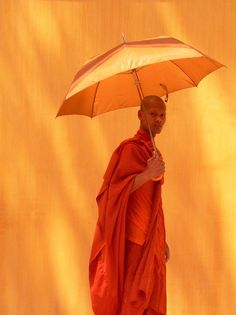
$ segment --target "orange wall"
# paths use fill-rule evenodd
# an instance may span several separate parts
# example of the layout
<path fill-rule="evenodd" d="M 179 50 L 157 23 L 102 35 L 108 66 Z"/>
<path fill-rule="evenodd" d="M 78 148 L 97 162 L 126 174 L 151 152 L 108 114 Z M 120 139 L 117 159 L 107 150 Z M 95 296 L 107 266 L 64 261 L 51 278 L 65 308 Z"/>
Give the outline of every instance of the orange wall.
<path fill-rule="evenodd" d="M 205 0 L 192 1 L 124 0 L 115 1 L 109 0 L 7 0 L 0 3 L 0 85 L 1 89 L 0 122 L 0 174 L 0 248 L 1 252 L 0 269 L 0 314 L 8 315 L 91 315 L 87 270 L 89 254 L 97 213 L 95 197 L 101 183 L 103 173 L 112 151 L 121 140 L 132 135 L 137 129 L 136 109 L 129 109 L 103 115 L 92 120 L 86 117 L 62 117 L 55 119 L 56 113 L 75 73 L 85 60 L 121 42 L 121 32 L 125 31 L 128 41 L 162 35 L 170 35 L 190 44 L 228 66 L 210 75 L 199 84 L 199 88 L 178 92 L 170 96 L 168 107 L 168 120 L 165 129 L 158 140 L 158 144 L 165 158 L 167 167 L 164 191 L 164 201 L 168 240 L 171 250 L 171 260 L 168 264 L 168 304 L 169 314 L 188 315 L 199 315 L 232 314 L 236 312 L 234 300 L 236 291 L 236 238 L 235 234 L 236 214 L 236 163 L 236 110 L 234 99 L 236 64 L 235 60 L 236 50 L 235 32 L 236 6 L 235 1 Z"/>

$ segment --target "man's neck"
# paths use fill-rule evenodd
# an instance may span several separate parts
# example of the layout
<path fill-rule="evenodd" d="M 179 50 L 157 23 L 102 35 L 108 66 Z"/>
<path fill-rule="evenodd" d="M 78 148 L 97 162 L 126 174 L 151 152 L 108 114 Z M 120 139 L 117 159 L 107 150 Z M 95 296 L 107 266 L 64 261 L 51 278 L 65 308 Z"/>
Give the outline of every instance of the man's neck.
<path fill-rule="evenodd" d="M 149 132 L 149 129 L 143 128 L 145 127 L 140 126 L 140 129 L 144 131 L 149 135 L 150 135 L 150 131 L 151 133 L 153 138 L 155 138 L 156 134 L 153 134 L 150 130 Z"/>

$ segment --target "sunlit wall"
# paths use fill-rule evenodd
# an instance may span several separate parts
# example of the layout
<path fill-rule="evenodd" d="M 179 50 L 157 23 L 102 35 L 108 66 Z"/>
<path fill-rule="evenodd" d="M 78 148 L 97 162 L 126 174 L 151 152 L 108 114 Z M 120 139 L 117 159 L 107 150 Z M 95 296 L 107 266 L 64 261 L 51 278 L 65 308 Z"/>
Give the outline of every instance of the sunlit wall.
<path fill-rule="evenodd" d="M 169 99 L 167 124 L 157 143 L 165 158 L 167 170 L 164 191 L 164 203 L 168 240 L 171 250 L 171 259 L 168 265 L 168 314 L 197 315 L 235 314 L 236 274 L 236 237 L 235 232 L 236 214 L 236 111 L 234 94 L 236 77 L 236 49 L 235 34 L 236 6 L 235 1 L 205 0 L 192 1 L 144 0 L 10 0 L 0 2 L 0 100 L 0 178 L 0 315 L 92 315 L 88 286 L 88 260 L 97 214 L 95 198 L 102 180 L 102 176 L 111 153 L 120 141 L 134 134 L 138 126 L 135 109 L 122 110 L 92 119 L 79 116 L 54 118 L 74 75 L 85 60 L 108 49 L 121 42 L 121 32 L 125 31 L 128 41 L 162 35 L 170 35 L 190 44 L 228 66 L 210 75 L 201 82 L 198 88 L 174 93 Z"/>

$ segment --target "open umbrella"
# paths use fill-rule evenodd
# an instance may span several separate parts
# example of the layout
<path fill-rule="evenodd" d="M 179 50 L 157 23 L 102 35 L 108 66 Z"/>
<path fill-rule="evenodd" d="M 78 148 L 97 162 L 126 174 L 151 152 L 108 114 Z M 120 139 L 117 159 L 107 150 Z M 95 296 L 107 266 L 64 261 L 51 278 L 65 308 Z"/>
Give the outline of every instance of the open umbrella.
<path fill-rule="evenodd" d="M 196 87 L 205 76 L 223 65 L 190 46 L 172 37 L 159 37 L 138 41 L 124 42 L 102 54 L 91 59 L 79 70 L 74 79 L 59 111 L 57 116 L 74 114 L 85 115 L 91 117 L 107 112 L 121 108 L 136 106 L 140 105 L 140 99 L 147 95 L 155 95 L 162 96 L 175 91 L 191 87 Z"/>

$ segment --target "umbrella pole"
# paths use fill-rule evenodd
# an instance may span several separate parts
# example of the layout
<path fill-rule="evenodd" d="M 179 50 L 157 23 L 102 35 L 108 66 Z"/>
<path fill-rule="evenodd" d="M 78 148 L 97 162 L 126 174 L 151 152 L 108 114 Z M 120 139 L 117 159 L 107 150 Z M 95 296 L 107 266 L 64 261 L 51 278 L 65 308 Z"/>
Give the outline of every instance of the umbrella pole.
<path fill-rule="evenodd" d="M 136 86 L 139 94 L 140 100 L 141 102 L 144 97 L 144 96 L 139 79 L 137 73 L 136 69 L 132 69 L 132 72 L 135 83 Z M 155 156 L 158 155 L 157 150 L 152 133 L 150 127 L 147 117 L 146 109 L 144 105 L 143 108 L 144 111 L 145 117 L 148 127 L 148 129 L 150 136 L 153 148 L 153 151 Z"/>
<path fill-rule="evenodd" d="M 138 77 L 136 69 L 132 69 L 132 73 L 134 80 L 136 86 L 139 94 L 140 100 L 141 102 L 144 97 L 144 96 L 140 82 L 139 78 Z M 157 149 L 154 140 L 153 135 L 152 135 L 149 123 L 147 119 L 147 115 L 146 111 L 145 106 L 143 106 L 145 117 L 148 127 L 148 129 L 150 136 L 153 148 L 154 155 L 156 156 L 158 153 L 157 154 Z M 122 35 L 123 43 L 126 43 L 126 38 L 124 32 L 122 32 Z"/>

